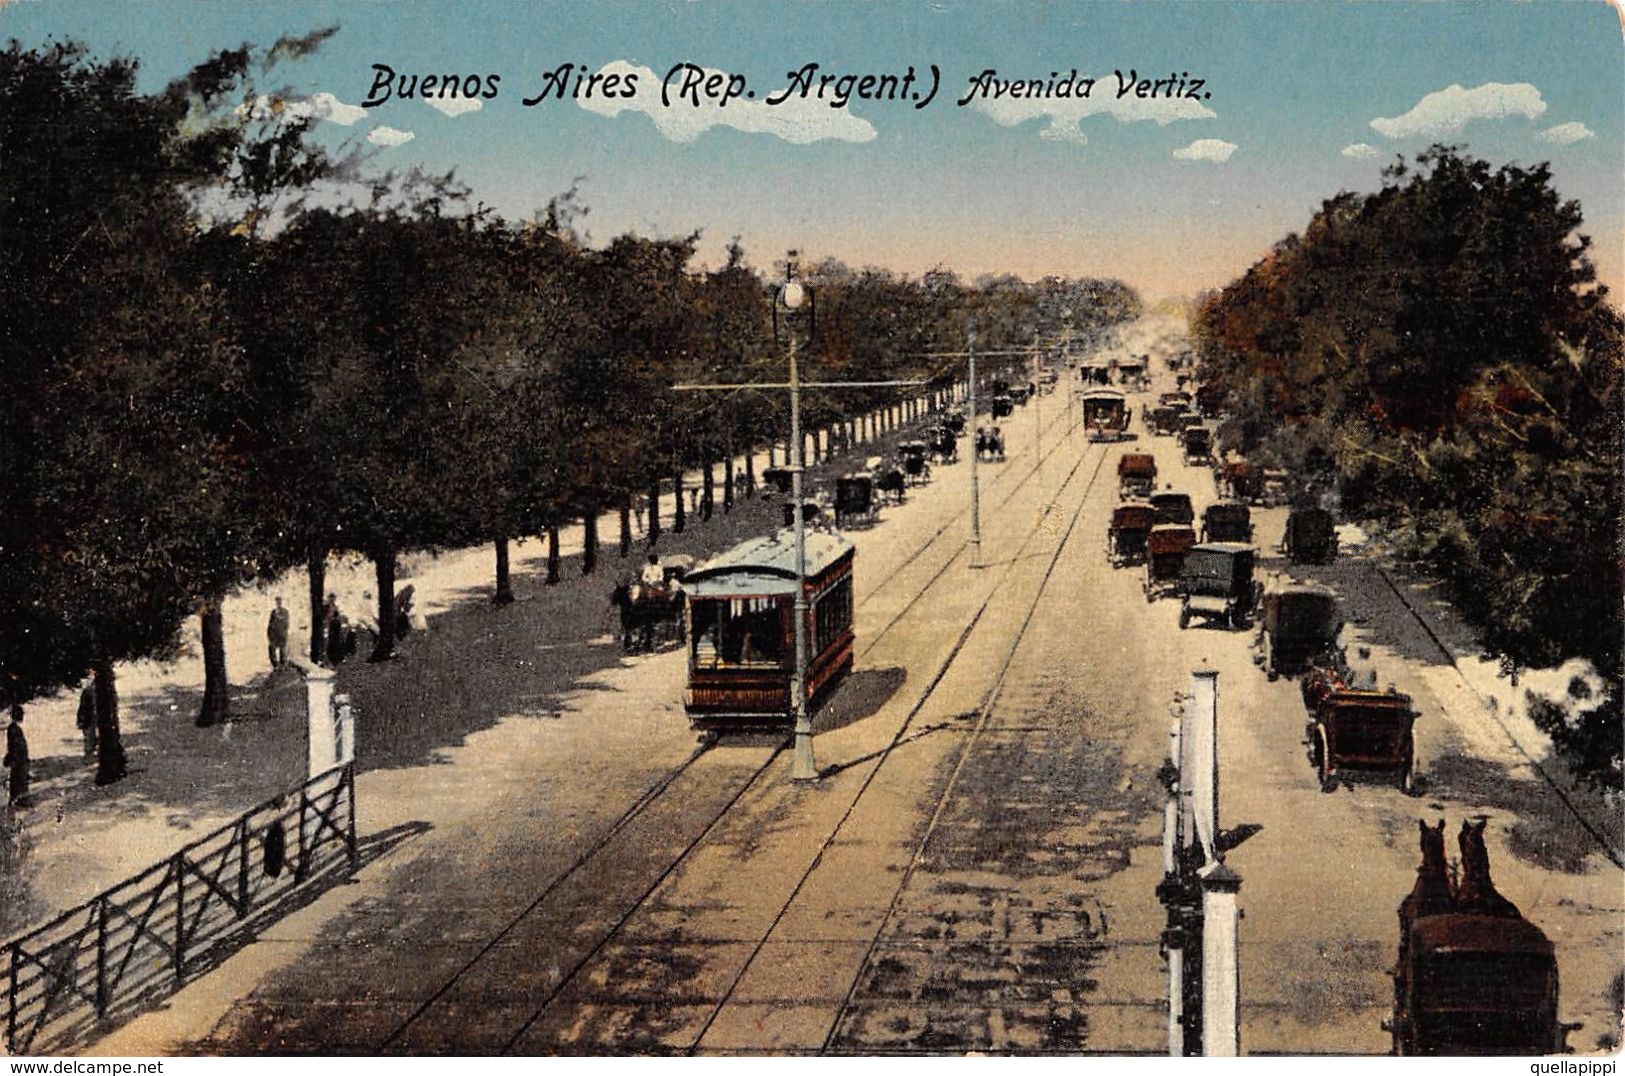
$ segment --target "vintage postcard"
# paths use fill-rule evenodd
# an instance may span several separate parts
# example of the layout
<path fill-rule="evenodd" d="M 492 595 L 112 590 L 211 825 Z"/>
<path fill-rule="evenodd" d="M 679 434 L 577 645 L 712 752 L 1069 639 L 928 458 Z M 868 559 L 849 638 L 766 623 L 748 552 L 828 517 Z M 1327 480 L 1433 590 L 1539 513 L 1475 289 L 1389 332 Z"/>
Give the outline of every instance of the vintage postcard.
<path fill-rule="evenodd" d="M 5 1054 L 22 1058 L 1090 1055 L 1102 1057 L 1488 1055 L 1575 1076 L 1613 1071 L 1625 1004 L 1621 528 L 1625 259 L 1625 61 L 1619 7 L 1602 2 L 1466 3 L 655 0 L 435 3 L 12 0 L 0 6 L 0 670 L 8 804 L 0 817 L 0 968 Z"/>

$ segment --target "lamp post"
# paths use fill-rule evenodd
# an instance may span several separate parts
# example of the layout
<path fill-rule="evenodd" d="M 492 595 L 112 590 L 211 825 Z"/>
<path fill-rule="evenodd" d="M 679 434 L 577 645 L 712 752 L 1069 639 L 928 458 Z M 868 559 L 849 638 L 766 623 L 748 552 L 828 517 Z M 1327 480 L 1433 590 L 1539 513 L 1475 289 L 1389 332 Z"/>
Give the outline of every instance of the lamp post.
<path fill-rule="evenodd" d="M 813 737 L 806 690 L 807 624 L 808 608 L 806 594 L 805 527 L 803 508 L 803 476 L 804 464 L 800 417 L 800 384 L 797 359 L 798 342 L 794 327 L 787 317 L 788 357 L 792 452 L 791 465 L 793 538 L 796 580 L 793 608 L 794 622 L 794 662 L 790 682 L 794 737 L 791 778 L 800 782 L 816 780 L 817 772 L 813 749 Z M 787 310 L 794 311 L 801 306 L 805 298 L 804 288 L 794 278 L 797 265 L 793 251 L 787 264 L 786 281 L 779 295 Z"/>
<path fill-rule="evenodd" d="M 970 477 L 972 568 L 981 568 L 981 539 L 979 513 L 978 450 L 973 437 L 972 445 Z M 968 410 L 973 432 L 978 429 L 976 393 L 977 383 L 975 341 L 975 332 L 967 332 L 968 384 Z"/>

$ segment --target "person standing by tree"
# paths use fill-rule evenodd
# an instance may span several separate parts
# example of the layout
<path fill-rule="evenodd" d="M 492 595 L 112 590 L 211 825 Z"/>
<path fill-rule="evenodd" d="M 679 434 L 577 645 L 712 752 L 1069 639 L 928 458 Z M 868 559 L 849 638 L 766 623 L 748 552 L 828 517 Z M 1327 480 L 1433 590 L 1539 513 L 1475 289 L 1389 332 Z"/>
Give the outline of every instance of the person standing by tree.
<path fill-rule="evenodd" d="M 89 679 L 81 691 L 76 716 L 76 724 L 81 733 L 83 741 L 83 757 L 86 762 L 95 762 L 97 757 L 97 722 L 94 679 Z"/>
<path fill-rule="evenodd" d="M 289 612 L 285 607 L 280 595 L 275 598 L 275 605 L 270 614 L 267 627 L 268 646 L 270 663 L 273 670 L 280 668 L 287 663 L 290 622 Z"/>
<path fill-rule="evenodd" d="M 8 768 L 9 774 L 8 788 L 10 804 L 14 807 L 24 806 L 29 784 L 29 747 L 22 728 L 23 708 L 20 703 L 13 702 L 10 709 L 10 721 L 6 730 L 6 750 L 1 763 Z"/>

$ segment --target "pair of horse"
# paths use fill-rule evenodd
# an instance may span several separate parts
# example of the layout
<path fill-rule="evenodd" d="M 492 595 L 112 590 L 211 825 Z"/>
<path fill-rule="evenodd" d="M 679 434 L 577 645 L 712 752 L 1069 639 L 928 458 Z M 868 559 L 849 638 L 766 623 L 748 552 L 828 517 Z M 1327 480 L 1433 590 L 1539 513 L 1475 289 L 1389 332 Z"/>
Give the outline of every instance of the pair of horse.
<path fill-rule="evenodd" d="M 620 635 L 623 652 L 652 651 L 661 635 L 672 634 L 679 642 L 684 640 L 683 597 L 681 591 L 657 589 L 643 584 L 623 580 L 616 585 L 610 596 L 610 604 L 618 609 L 621 631 Z"/>
<path fill-rule="evenodd" d="M 975 436 L 975 448 L 978 460 L 994 460 L 1003 461 L 1005 457 L 1005 448 L 1001 430 L 997 426 L 989 430 L 978 429 Z"/>
<path fill-rule="evenodd" d="M 1491 878 L 1489 858 L 1484 838 L 1487 818 L 1476 822 L 1464 821 L 1458 837 L 1460 852 L 1460 877 L 1453 875 L 1446 858 L 1443 819 L 1434 828 L 1419 820 L 1422 860 L 1412 892 L 1402 902 L 1398 910 L 1403 931 L 1413 921 L 1430 916 L 1452 913 L 1523 919 L 1519 909 L 1496 890 Z"/>

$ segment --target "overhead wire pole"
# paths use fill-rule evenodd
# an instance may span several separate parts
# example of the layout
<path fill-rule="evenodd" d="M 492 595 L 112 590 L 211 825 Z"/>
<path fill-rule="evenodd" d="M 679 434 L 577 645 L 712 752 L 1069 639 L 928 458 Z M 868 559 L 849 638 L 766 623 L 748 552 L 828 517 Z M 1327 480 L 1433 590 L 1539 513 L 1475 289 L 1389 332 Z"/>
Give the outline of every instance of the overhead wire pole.
<path fill-rule="evenodd" d="M 974 428 L 971 457 L 971 541 L 972 547 L 971 568 L 982 568 L 979 499 L 978 455 L 975 450 L 974 435 L 977 414 L 976 391 L 977 386 L 975 332 L 967 332 L 967 346 L 964 352 L 924 352 L 920 354 L 926 357 L 966 358 L 968 362 L 968 394 L 967 407 L 970 425 Z M 1028 355 L 1034 349 L 1022 348 L 981 352 L 985 356 L 997 356 Z"/>
<path fill-rule="evenodd" d="M 808 608 L 806 592 L 805 524 L 803 509 L 804 452 L 801 433 L 800 398 L 802 388 L 856 388 L 917 386 L 929 383 L 923 380 L 824 382 L 801 382 L 798 367 L 798 338 L 786 319 L 789 381 L 781 383 L 691 383 L 672 385 L 673 391 L 737 391 L 751 389 L 788 390 L 790 401 L 791 438 L 792 520 L 796 584 L 794 600 L 794 659 L 790 687 L 795 742 L 792 758 L 791 779 L 802 783 L 818 779 L 813 747 L 813 736 L 806 689 Z M 790 251 L 785 282 L 775 298 L 789 310 L 799 309 L 805 298 L 805 288 L 795 280 L 797 251 Z"/>

